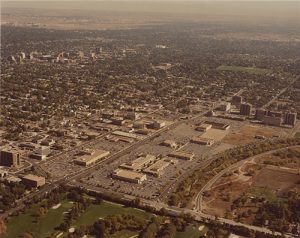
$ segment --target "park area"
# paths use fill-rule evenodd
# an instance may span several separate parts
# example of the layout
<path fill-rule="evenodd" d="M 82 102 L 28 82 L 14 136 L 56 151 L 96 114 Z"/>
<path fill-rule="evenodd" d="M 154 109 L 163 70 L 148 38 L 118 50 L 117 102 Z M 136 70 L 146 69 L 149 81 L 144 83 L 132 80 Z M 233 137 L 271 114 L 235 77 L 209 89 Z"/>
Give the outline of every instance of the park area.
<path fill-rule="evenodd" d="M 71 210 L 74 204 L 71 200 L 65 200 L 51 208 L 46 212 L 44 212 L 40 205 L 34 205 L 23 213 L 17 216 L 11 217 L 7 224 L 7 232 L 2 238 L 11 238 L 24 237 L 25 234 L 31 234 L 31 236 L 36 238 L 57 237 L 68 237 L 68 232 L 61 233 L 57 228 L 66 218 L 67 213 Z M 126 207 L 120 204 L 104 201 L 103 201 L 99 204 L 92 204 L 71 224 L 70 230 L 73 232 L 78 227 L 91 225 L 100 220 L 111 215 L 131 215 L 137 217 L 146 221 L 150 221 L 155 215 L 136 208 Z M 200 226 L 188 225 L 184 231 L 176 233 L 176 238 L 183 238 L 187 237 L 192 238 L 197 238 L 207 232 L 207 228 L 201 224 Z M 121 230 L 105 237 L 114 238 L 129 238 L 138 237 L 139 233 L 138 231 L 128 230 Z M 94 236 L 88 236 L 89 238 Z"/>
<path fill-rule="evenodd" d="M 6 238 L 11 238 L 22 237 L 26 232 L 30 232 L 33 236 L 38 238 L 51 237 L 51 235 L 56 234 L 56 227 L 60 225 L 63 220 L 66 213 L 72 208 L 73 204 L 71 201 L 65 200 L 58 206 L 50 208 L 48 212 L 43 216 L 41 216 L 37 219 L 40 213 L 40 207 L 37 205 L 35 205 L 29 209 L 24 213 L 10 219 L 7 226 L 8 230 L 7 234 L 2 237 Z M 153 215 L 137 209 L 127 207 L 117 204 L 103 201 L 100 205 L 96 205 L 92 204 L 77 220 L 73 225 L 71 226 L 75 228 L 84 225 L 91 225 L 96 221 L 109 215 L 123 214 L 127 214 L 134 215 L 138 217 L 146 220 L 150 219 Z M 130 237 L 136 233 L 128 231 L 118 232 L 111 237 Z"/>

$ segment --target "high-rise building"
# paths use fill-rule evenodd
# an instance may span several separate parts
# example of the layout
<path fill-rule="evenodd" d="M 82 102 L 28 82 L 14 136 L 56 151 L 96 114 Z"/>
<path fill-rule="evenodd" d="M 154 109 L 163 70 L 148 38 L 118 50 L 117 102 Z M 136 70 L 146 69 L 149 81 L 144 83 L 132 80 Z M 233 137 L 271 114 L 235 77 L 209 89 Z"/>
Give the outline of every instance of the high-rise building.
<path fill-rule="evenodd" d="M 295 113 L 287 112 L 286 114 L 285 112 L 284 118 L 284 122 L 285 124 L 294 126 L 296 123 L 297 117 L 297 113 Z"/>
<path fill-rule="evenodd" d="M 251 113 L 252 105 L 248 103 L 242 103 L 240 107 L 240 114 L 243 115 L 249 116 Z"/>
<path fill-rule="evenodd" d="M 262 121 L 265 115 L 267 115 L 267 111 L 263 109 L 256 109 L 255 115 L 255 119 L 258 120 Z"/>
<path fill-rule="evenodd" d="M 0 164 L 1 166 L 14 167 L 19 167 L 21 164 L 20 160 L 20 156 L 18 152 L 5 150 L 1 150 L 0 153 Z"/>
<path fill-rule="evenodd" d="M 263 120 L 262 121 L 264 124 L 274 126 L 281 126 L 282 122 L 282 118 L 281 117 L 269 116 L 264 116 Z"/>

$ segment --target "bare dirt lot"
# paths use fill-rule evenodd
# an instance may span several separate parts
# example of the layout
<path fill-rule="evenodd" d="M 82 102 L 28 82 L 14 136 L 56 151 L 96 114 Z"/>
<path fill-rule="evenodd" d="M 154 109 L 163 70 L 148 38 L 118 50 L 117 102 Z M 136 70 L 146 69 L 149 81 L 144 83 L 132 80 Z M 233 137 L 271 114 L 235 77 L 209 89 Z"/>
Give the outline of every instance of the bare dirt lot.
<path fill-rule="evenodd" d="M 225 137 L 224 142 L 227 143 L 237 145 L 244 145 L 252 142 L 256 140 L 255 137 L 257 135 L 268 137 L 268 138 L 276 136 L 285 136 L 288 134 L 288 130 L 284 128 L 259 125 L 246 125 L 244 126 L 243 126 L 238 130 L 231 133 Z"/>
<path fill-rule="evenodd" d="M 282 200 L 287 192 L 300 190 L 300 165 L 299 156 L 300 148 L 287 149 L 270 155 L 266 155 L 244 163 L 241 167 L 229 172 L 218 180 L 215 183 L 210 190 L 206 191 L 203 201 L 204 212 L 223 217 L 234 219 L 241 219 L 245 222 L 251 224 L 259 206 L 259 202 L 255 201 L 257 199 L 264 199 L 264 201 L 278 201 Z M 246 216 L 241 216 L 241 214 L 245 214 L 245 212 L 251 214 Z"/>

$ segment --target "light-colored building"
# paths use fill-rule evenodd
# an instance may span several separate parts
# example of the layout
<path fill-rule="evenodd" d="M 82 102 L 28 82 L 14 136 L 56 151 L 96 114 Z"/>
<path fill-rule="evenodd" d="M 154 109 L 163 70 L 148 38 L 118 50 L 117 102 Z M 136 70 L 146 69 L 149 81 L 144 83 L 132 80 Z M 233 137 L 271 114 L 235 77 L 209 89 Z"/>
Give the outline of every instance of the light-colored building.
<path fill-rule="evenodd" d="M 203 123 L 202 124 L 196 127 L 195 130 L 205 132 L 212 128 L 212 125 L 211 124 Z"/>
<path fill-rule="evenodd" d="M 219 109 L 222 111 L 226 112 L 230 110 L 231 108 L 231 103 L 229 102 L 224 102 L 220 105 Z"/>
<path fill-rule="evenodd" d="M 166 125 L 165 122 L 161 121 L 154 121 L 152 124 L 153 129 L 160 129 L 164 127 Z"/>
<path fill-rule="evenodd" d="M 8 173 L 8 171 L 4 169 L 0 168 L 0 178 L 4 178 L 7 177 Z"/>
<path fill-rule="evenodd" d="M 163 141 L 160 145 L 172 148 L 177 148 L 178 146 L 176 142 L 172 140 L 167 140 Z"/>
<path fill-rule="evenodd" d="M 181 152 L 177 151 L 178 152 L 173 152 L 167 155 L 170 157 L 173 157 L 179 159 L 188 160 L 192 160 L 194 157 L 194 153 Z"/>
<path fill-rule="evenodd" d="M 43 186 L 45 183 L 46 182 L 44 177 L 37 176 L 35 175 L 29 174 L 22 177 L 22 182 L 26 187 L 31 188 L 35 188 Z"/>
<path fill-rule="evenodd" d="M 74 160 L 75 163 L 79 165 L 86 166 L 90 165 L 98 161 L 99 160 L 104 158 L 108 156 L 110 153 L 109 151 L 101 150 L 93 150 L 95 151 L 86 152 L 86 154 L 79 158 Z"/>
<path fill-rule="evenodd" d="M 137 139 L 141 139 L 144 138 L 140 135 L 137 135 L 132 133 L 121 131 L 116 131 L 112 132 L 113 135 L 126 137 L 129 138 L 135 139 L 139 140 Z"/>
<path fill-rule="evenodd" d="M 158 176 L 162 175 L 163 171 L 170 163 L 170 162 L 163 160 L 165 159 L 161 159 L 155 162 L 155 163 L 151 165 L 147 168 L 143 170 L 144 172 L 152 175 L 156 177 L 160 177 Z"/>
<path fill-rule="evenodd" d="M 210 146 L 214 144 L 214 140 L 212 139 L 201 137 L 193 137 L 191 140 L 192 143 L 203 145 Z"/>
<path fill-rule="evenodd" d="M 142 156 L 132 161 L 130 161 L 120 165 L 119 167 L 121 168 L 125 168 L 126 169 L 139 171 L 146 167 L 151 163 L 155 161 L 156 157 L 156 156 L 148 154 L 146 156 Z"/>
<path fill-rule="evenodd" d="M 144 174 L 133 171 L 121 169 L 117 169 L 113 171 L 112 178 L 122 180 L 128 182 L 140 184 L 147 179 L 146 175 Z"/>

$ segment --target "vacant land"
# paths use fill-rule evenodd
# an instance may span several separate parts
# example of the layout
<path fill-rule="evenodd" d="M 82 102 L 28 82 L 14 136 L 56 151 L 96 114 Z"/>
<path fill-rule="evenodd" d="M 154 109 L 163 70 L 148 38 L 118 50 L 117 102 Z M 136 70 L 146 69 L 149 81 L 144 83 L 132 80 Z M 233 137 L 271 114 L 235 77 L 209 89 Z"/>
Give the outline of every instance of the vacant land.
<path fill-rule="evenodd" d="M 252 74 L 257 74 L 261 75 L 265 74 L 270 73 L 270 70 L 266 69 L 251 67 L 232 66 L 231 66 L 222 65 L 218 67 L 217 70 L 226 71 L 238 72 L 242 72 Z"/>
<path fill-rule="evenodd" d="M 228 173 L 222 177 L 213 185 L 211 190 L 206 191 L 204 199 L 204 210 L 208 213 L 241 221 L 250 224 L 257 221 L 259 212 L 266 203 L 271 204 L 286 204 L 289 200 L 289 194 L 294 193 L 296 194 L 300 192 L 300 177 L 299 173 L 300 165 L 300 147 L 275 152 L 270 155 L 265 155 L 247 162 L 240 167 Z"/>
<path fill-rule="evenodd" d="M 269 127 L 257 125 L 245 125 L 236 131 L 231 133 L 225 137 L 224 142 L 227 143 L 235 145 L 244 145 L 252 142 L 256 140 L 254 136 L 259 135 L 264 136 L 269 138 L 274 137 L 287 135 L 287 133 L 284 128 Z"/>

